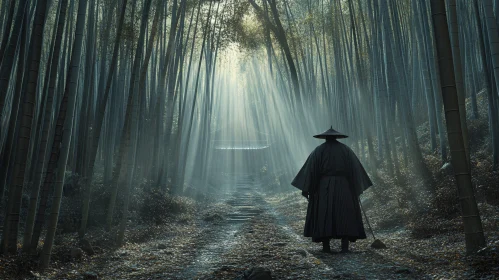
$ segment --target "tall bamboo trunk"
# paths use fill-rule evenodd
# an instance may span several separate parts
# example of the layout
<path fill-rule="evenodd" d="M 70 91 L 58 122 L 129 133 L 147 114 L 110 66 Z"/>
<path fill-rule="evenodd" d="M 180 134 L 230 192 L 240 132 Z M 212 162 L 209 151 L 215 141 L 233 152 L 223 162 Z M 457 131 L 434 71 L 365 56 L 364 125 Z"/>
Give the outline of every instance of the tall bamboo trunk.
<path fill-rule="evenodd" d="M 103 93 L 101 93 L 103 97 L 98 104 L 99 106 L 96 112 L 97 113 L 94 124 L 95 124 L 95 128 L 93 132 L 93 140 L 90 149 L 90 154 L 88 158 L 88 164 L 87 172 L 92 179 L 85 184 L 87 184 L 82 209 L 82 218 L 79 233 L 80 238 L 83 238 L 85 234 L 87 226 L 90 202 L 90 194 L 91 190 L 90 187 L 94 178 L 93 174 L 100 137 L 106 105 L 108 100 L 115 69 L 117 65 L 120 42 L 121 39 L 126 8 L 128 1 L 124 0 L 121 7 L 120 18 L 118 24 L 117 35 L 115 39 L 113 54 L 109 68 L 105 89 Z"/>
<path fill-rule="evenodd" d="M 132 113 L 134 105 L 134 94 L 135 86 L 138 82 L 138 75 L 140 68 L 140 59 L 143 54 L 145 35 L 145 31 L 147 24 L 147 20 L 152 0 L 146 0 L 144 4 L 139 39 L 132 69 L 132 74 L 130 78 L 130 83 L 128 99 L 123 130 L 121 135 L 121 139 L 118 153 L 115 160 L 116 164 L 113 171 L 113 177 L 111 197 L 109 201 L 106 219 L 106 227 L 109 231 L 112 225 L 118 189 L 121 175 L 126 173 L 126 164 L 122 164 L 124 160 L 128 159 L 128 152 L 130 151 L 131 139 L 131 132 Z"/>
<path fill-rule="evenodd" d="M 459 111 L 459 103 L 457 94 L 456 81 L 452 56 L 452 49 L 445 8 L 445 4 L 444 0 L 431 0 L 431 5 L 434 31 L 442 85 L 442 94 L 444 102 L 445 114 L 449 144 L 451 153 L 451 161 L 455 175 L 459 199 L 461 205 L 465 236 L 466 248 L 467 253 L 474 253 L 486 245 L 480 216 L 474 195 L 471 178 L 468 166 L 468 161 L 465 149 L 465 144 L 463 140 L 463 133 L 461 127 L 461 117 Z"/>
<path fill-rule="evenodd" d="M 46 209 L 48 205 L 50 191 L 55 183 L 57 164 L 60 154 L 60 146 L 54 146 L 54 141 L 61 137 L 62 128 L 57 132 L 57 126 L 54 126 L 54 133 L 49 138 L 49 143 L 52 143 L 51 150 L 48 154 L 48 159 L 43 180 L 43 182 L 39 191 L 39 197 L 40 196 L 31 239 L 30 252 L 32 254 L 36 254 L 39 239 L 45 222 L 46 215 Z M 71 26 L 70 31 L 66 27 L 65 37 L 66 35 L 61 62 L 58 73 L 58 82 L 57 86 L 54 85 L 61 94 L 56 94 L 57 98 L 55 104 L 60 107 L 64 94 L 64 90 L 66 85 L 68 69 L 71 65 L 67 66 L 68 49 L 71 50 L 69 37 L 72 37 L 72 32 L 74 32 L 71 22 L 68 22 L 68 26 Z M 69 14 L 73 13 L 75 4 L 74 2 L 70 2 L 70 7 L 68 13 Z M 49 89 L 50 90 L 55 91 L 55 89 Z"/>
<path fill-rule="evenodd" d="M 75 31 L 75 37 L 72 50 L 70 67 L 68 71 L 68 76 L 62 102 L 59 109 L 56 129 L 60 133 L 60 137 L 55 138 L 53 147 L 60 147 L 60 156 L 58 160 L 58 167 L 54 189 L 50 217 L 48 221 L 47 232 L 44 243 L 41 259 L 41 267 L 46 268 L 48 267 L 57 226 L 65 178 L 66 166 L 70 149 L 74 117 L 76 98 L 78 87 L 78 79 L 80 71 L 80 65 L 83 46 L 83 41 L 87 4 L 88 0 L 79 0 L 78 12 Z"/>
<path fill-rule="evenodd" d="M 448 0 L 448 10 L 449 30 L 451 37 L 451 45 L 453 56 L 454 74 L 455 72 L 457 95 L 458 93 L 459 108 L 463 138 L 467 160 L 469 165 L 470 158 L 469 147 L 469 140 L 467 124 L 466 113 L 466 107 L 465 103 L 466 99 L 466 94 L 464 86 L 463 70 L 462 66 L 461 57 L 461 52 L 459 39 L 458 22 L 456 8 L 456 0 Z"/>
<path fill-rule="evenodd" d="M 483 8 L 487 30 L 488 39 L 493 70 L 494 78 L 495 76 L 496 86 L 499 79 L 499 37 L 498 32 L 499 32 L 496 20 L 492 11 L 493 4 L 491 0 L 482 0 Z M 495 146 L 494 169 L 497 169 L 498 166 L 499 156 L 497 155 L 499 147 L 498 141 L 495 141 Z M 494 116 L 491 118 L 496 118 L 496 126 L 497 124 L 497 106 L 495 106 L 496 112 L 491 112 Z M 495 137 L 499 137 L 499 132 L 496 132 Z M 492 89 L 490 94 L 493 94 Z M 494 98 L 490 98 L 488 99 L 493 100 Z M 497 93 L 495 99 L 497 100 Z M 494 106 L 491 107 L 494 109 Z M 486 65 L 483 66 L 486 67 Z"/>
<path fill-rule="evenodd" d="M 18 73 L 16 78 L 16 82 L 14 90 L 15 95 L 14 95 L 12 103 L 11 114 L 8 126 L 8 132 L 3 151 L 1 154 L 0 183 L 0 205 L 3 206 L 5 189 L 8 184 L 7 179 L 12 168 L 13 159 L 13 150 L 15 147 L 14 139 L 16 139 L 18 134 L 19 128 L 16 124 L 21 119 L 20 104 L 24 92 L 23 87 L 24 85 L 23 80 L 27 78 L 28 72 L 26 66 L 26 38 L 28 21 L 26 16 L 24 17 L 20 44 L 18 62 Z M 0 215 L 4 214 L 4 206 L 0 211 Z"/>
<path fill-rule="evenodd" d="M 5 55 L 5 59 L 1 59 L 0 70 L 0 120 L 3 118 L 5 110 L 5 103 L 8 93 L 9 85 L 14 64 L 15 54 L 19 41 L 19 37 L 23 23 L 23 18 L 28 16 L 27 7 L 28 0 L 20 0 L 18 4 L 18 9 L 16 13 L 16 18 L 12 30 L 8 46 L 4 50 Z M 0 151 L 2 147 L 2 142 L 4 131 L 3 126 L 0 126 Z"/>
<path fill-rule="evenodd" d="M 427 54 L 426 60 L 430 71 L 432 86 L 434 93 L 434 101 L 436 110 L 437 124 L 439 135 L 440 151 L 442 162 L 447 161 L 447 144 L 445 132 L 446 131 L 444 123 L 441 112 L 443 106 L 442 101 L 441 89 L 440 82 L 440 78 L 438 74 L 438 64 L 437 60 L 435 56 L 435 49 L 433 43 L 433 36 L 430 36 L 430 38 L 427 38 L 425 46 Z M 420 21 L 422 24 L 423 34 L 428 34 L 432 32 L 429 25 L 429 16 L 427 7 L 425 2 L 418 2 L 420 10 Z"/>
<path fill-rule="evenodd" d="M 137 142 L 137 135 L 134 136 L 135 141 L 132 141 L 128 139 L 126 141 L 130 141 L 131 143 L 124 143 L 128 144 L 127 150 L 128 160 L 127 173 L 122 175 L 126 177 L 124 196 L 125 201 L 124 203 L 122 217 L 120 224 L 120 228 L 118 233 L 117 242 L 119 246 L 123 245 L 126 226 L 128 219 L 128 211 L 130 200 L 131 187 L 134 171 L 134 161 L 137 145 L 132 143 Z M 147 70 L 154 44 L 155 38 L 157 32 L 159 19 L 162 14 L 162 1 L 157 1 L 157 2 L 155 15 L 151 29 L 151 33 L 150 37 L 151 41 L 147 49 L 142 67 L 142 70 L 139 77 L 133 76 L 131 78 L 138 78 L 137 85 L 141 85 L 141 81 L 145 82 Z M 132 123 L 129 129 L 131 129 L 134 134 L 138 129 L 138 123 L 140 121 L 136 118 L 139 110 L 135 105 L 132 114 Z M 147 24 L 147 20 L 149 16 L 149 11 L 150 3 L 145 8 L 143 13 L 142 22 L 143 25 Z M 138 99 L 146 94 L 139 87 L 137 90 L 138 94 L 134 97 Z M 134 93 L 135 82 L 132 82 L 130 89 L 130 94 Z M 175 32 L 175 30 L 170 30 L 170 32 Z M 134 104 L 133 99 L 131 104 Z M 135 130 L 133 126 L 136 126 Z"/>
<path fill-rule="evenodd" d="M 6 0 L 4 4 L 5 5 L 9 5 L 9 8 L 7 16 L 5 23 L 4 32 L 2 32 L 2 40 L 0 44 L 0 63 L 1 65 L 4 56 L 4 52 L 6 48 L 8 41 L 10 35 L 12 22 L 16 4 L 16 0 L 10 0 L 9 4 Z"/>
<path fill-rule="evenodd" d="M 271 29 L 276 37 L 284 52 L 285 57 L 289 68 L 292 83 L 296 101 L 296 104 L 301 104 L 301 96 L 298 75 L 297 70 L 289 45 L 284 28 L 283 27 L 279 17 L 279 13 L 277 9 L 275 0 L 269 1 L 270 10 L 271 10 L 275 24 Z M 263 15 L 262 9 L 252 0 L 248 0 L 255 9 L 259 13 Z M 270 24 L 270 19 L 267 18 L 268 24 Z M 299 105 L 298 109 L 302 107 Z"/>
<path fill-rule="evenodd" d="M 14 253 L 17 251 L 17 241 L 19 226 L 19 221 L 21 206 L 22 192 L 24 184 L 24 177 L 26 169 L 26 165 L 31 137 L 32 122 L 37 100 L 36 93 L 38 82 L 38 78 L 43 38 L 43 32 L 45 21 L 47 2 L 46 0 L 40 0 L 37 4 L 36 9 L 34 23 L 30 45 L 30 52 L 33 58 L 28 62 L 30 71 L 26 83 L 26 94 L 21 106 L 22 114 L 20 121 L 20 127 L 18 141 L 16 150 L 12 184 L 10 185 L 9 198 L 4 230 L 2 237 L 2 251 Z"/>
<path fill-rule="evenodd" d="M 43 129 L 39 149 L 39 158 L 38 169 L 35 173 L 33 184 L 33 190 L 30 197 L 30 204 L 28 208 L 28 217 L 27 215 L 23 243 L 23 250 L 28 252 L 30 247 L 34 224 L 36 211 L 36 207 L 38 199 L 40 186 L 42 184 L 44 165 L 46 157 L 46 152 L 49 140 L 49 132 L 51 132 L 52 120 L 52 114 L 57 76 L 64 25 L 66 17 L 67 0 L 61 0 L 59 8 L 59 12 L 57 25 L 56 36 L 53 52 L 54 54 L 50 63 L 51 67 L 50 76 L 48 82 L 48 92 L 47 101 L 44 110 L 45 110 L 45 114 L 43 122 Z"/>

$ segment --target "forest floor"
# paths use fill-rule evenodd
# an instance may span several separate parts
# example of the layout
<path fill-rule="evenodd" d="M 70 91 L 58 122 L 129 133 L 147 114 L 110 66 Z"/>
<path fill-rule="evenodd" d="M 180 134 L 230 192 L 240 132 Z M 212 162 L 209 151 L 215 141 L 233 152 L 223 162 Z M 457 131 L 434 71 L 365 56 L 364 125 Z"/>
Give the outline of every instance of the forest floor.
<path fill-rule="evenodd" d="M 490 246 L 480 254 L 472 257 L 465 257 L 464 238 L 462 232 L 457 232 L 435 235 L 430 238 L 415 238 L 404 226 L 393 226 L 375 233 L 389 248 L 378 250 L 370 248 L 372 239 L 360 240 L 350 246 L 353 253 L 345 254 L 334 253 L 330 254 L 321 252 L 321 244 L 315 244 L 301 235 L 306 208 L 306 200 L 296 192 L 284 195 L 267 195 L 261 186 L 238 184 L 232 193 L 226 194 L 216 203 L 197 205 L 193 214 L 169 221 L 165 225 L 155 226 L 133 227 L 127 232 L 127 243 L 122 247 L 106 246 L 111 235 L 102 231 L 90 232 L 88 238 L 94 246 L 95 255 L 72 255 L 71 250 L 77 239 L 76 234 L 64 234 L 59 239 L 54 253 L 52 267 L 45 271 L 30 270 L 37 266 L 27 257 L 15 260 L 4 257 L 0 258 L 0 278 L 5 279 L 494 279 L 499 278 L 499 239 L 497 231 L 487 232 Z M 339 250 L 339 242 L 332 241 L 332 250 Z M 270 273 L 272 278 L 265 278 Z"/>

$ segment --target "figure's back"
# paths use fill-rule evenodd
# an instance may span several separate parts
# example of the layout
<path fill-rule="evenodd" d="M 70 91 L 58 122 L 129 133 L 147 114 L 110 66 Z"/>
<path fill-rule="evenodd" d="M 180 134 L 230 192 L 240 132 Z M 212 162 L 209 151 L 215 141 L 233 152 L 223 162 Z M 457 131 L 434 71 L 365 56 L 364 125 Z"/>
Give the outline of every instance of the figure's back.
<path fill-rule="evenodd" d="M 316 148 L 309 156 L 307 160 L 294 179 L 292 185 L 306 193 L 313 193 L 322 178 L 332 176 L 343 177 L 348 180 L 349 185 L 353 189 L 357 196 L 373 184 L 372 183 L 359 160 L 349 147 L 335 140 L 328 140 Z"/>
<path fill-rule="evenodd" d="M 324 176 L 328 176 L 339 174 L 345 174 L 350 171 L 349 160 L 350 155 L 349 150 L 347 146 L 335 140 L 331 140 L 324 143 L 317 147 L 317 154 L 320 158 L 320 175 Z"/>
<path fill-rule="evenodd" d="M 335 139 L 348 137 L 336 131 L 332 129 L 313 137 L 327 140 L 324 143 L 315 148 L 291 183 L 295 187 L 301 190 L 302 195 L 308 199 L 307 216 L 304 228 L 304 237 L 311 237 L 314 242 L 324 242 L 329 252 L 329 238 L 342 239 L 342 251 L 348 251 L 348 242 L 366 238 L 359 207 L 358 198 L 372 183 L 359 160 L 350 148 Z"/>

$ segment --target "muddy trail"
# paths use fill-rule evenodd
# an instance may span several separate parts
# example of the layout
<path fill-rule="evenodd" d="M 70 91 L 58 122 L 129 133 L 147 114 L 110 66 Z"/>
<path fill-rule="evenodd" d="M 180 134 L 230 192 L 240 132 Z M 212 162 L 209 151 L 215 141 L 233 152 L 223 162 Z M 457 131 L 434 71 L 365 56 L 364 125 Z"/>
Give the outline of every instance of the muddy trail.
<path fill-rule="evenodd" d="M 49 271 L 34 276 L 45 279 L 247 279 L 248 271 L 257 266 L 271 273 L 272 279 L 435 279 L 410 262 L 401 262 L 386 257 L 387 253 L 369 248 L 370 239 L 351 245 L 353 253 L 347 254 L 331 253 L 321 253 L 321 245 L 313 243 L 301 236 L 301 225 L 304 221 L 294 216 L 287 215 L 278 209 L 283 205 L 276 203 L 281 197 L 268 198 L 261 183 L 249 176 L 240 176 L 233 184 L 232 191 L 221 195 L 219 205 L 225 205 L 230 209 L 221 215 L 217 214 L 207 219 L 206 213 L 201 215 L 192 222 L 173 226 L 146 242 L 140 243 L 129 243 L 117 250 L 110 250 L 98 255 L 92 256 L 77 263 L 70 263 L 58 266 L 57 270 Z M 333 249 L 339 249 L 339 242 L 331 244 Z"/>

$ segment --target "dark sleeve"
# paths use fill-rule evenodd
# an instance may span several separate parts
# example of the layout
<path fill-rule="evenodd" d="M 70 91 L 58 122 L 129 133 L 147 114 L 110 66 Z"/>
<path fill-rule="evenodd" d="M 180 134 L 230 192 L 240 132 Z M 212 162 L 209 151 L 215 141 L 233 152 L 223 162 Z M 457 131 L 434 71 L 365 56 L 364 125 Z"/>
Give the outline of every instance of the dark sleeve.
<path fill-rule="evenodd" d="M 373 184 L 367 173 L 364 168 L 360 161 L 352 150 L 348 148 L 349 154 L 351 180 L 350 180 L 358 197 L 360 195 L 371 186 L 374 185 Z"/>
<path fill-rule="evenodd" d="M 306 193 L 313 193 L 315 189 L 320 171 L 320 159 L 317 150 L 314 150 L 309 156 L 305 163 L 298 173 L 294 179 L 291 184 L 295 187 Z"/>

